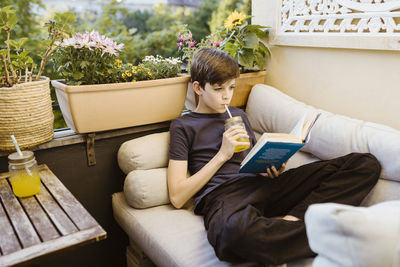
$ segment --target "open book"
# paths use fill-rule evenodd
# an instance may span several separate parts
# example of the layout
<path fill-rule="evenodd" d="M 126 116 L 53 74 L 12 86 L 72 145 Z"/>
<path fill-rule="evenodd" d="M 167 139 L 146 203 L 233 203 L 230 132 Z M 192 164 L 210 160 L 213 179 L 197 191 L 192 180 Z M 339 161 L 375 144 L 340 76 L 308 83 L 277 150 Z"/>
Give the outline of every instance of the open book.
<path fill-rule="evenodd" d="M 306 115 L 301 118 L 293 129 L 289 134 L 283 133 L 265 133 L 260 137 L 258 141 L 242 162 L 239 172 L 242 173 L 265 173 L 268 167 L 275 166 L 277 170 L 286 161 L 306 144 L 310 138 L 310 133 L 313 126 L 320 115 L 320 113 L 305 121 Z"/>

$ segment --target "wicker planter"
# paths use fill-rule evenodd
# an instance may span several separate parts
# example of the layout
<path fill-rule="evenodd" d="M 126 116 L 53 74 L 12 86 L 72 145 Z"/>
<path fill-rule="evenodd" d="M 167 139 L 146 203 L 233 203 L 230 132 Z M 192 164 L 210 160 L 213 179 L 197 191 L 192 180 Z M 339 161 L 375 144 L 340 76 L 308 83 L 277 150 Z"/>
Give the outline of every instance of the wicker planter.
<path fill-rule="evenodd" d="M 58 81 L 52 81 L 52 85 L 56 88 L 56 94 L 62 112 L 67 125 L 77 133 L 87 133 L 129 127 L 148 124 L 171 120 L 181 114 L 184 104 L 189 76 L 173 78 L 123 83 L 71 86 L 66 85 Z"/>
<path fill-rule="evenodd" d="M 230 106 L 241 107 L 246 105 L 248 98 L 250 92 L 253 86 L 257 84 L 264 84 L 265 77 L 266 75 L 266 71 L 259 71 L 255 72 L 240 74 L 240 77 L 236 78 L 236 86 L 234 90 L 234 94 L 230 103 Z M 186 107 L 190 110 L 194 110 L 196 107 L 198 102 L 198 98 L 194 91 L 190 82 L 188 86 L 187 98 L 185 103 Z"/>
<path fill-rule="evenodd" d="M 52 111 L 52 107 L 50 94 L 49 81 L 48 77 L 43 77 L 40 81 L 36 81 L 18 84 L 8 88 L 6 87 L 0 88 L 0 150 L 10 151 L 15 149 L 11 139 L 9 135 L 14 134 L 21 148 L 29 148 L 45 142 L 50 141 L 53 137 L 53 126 L 54 116 Z"/>

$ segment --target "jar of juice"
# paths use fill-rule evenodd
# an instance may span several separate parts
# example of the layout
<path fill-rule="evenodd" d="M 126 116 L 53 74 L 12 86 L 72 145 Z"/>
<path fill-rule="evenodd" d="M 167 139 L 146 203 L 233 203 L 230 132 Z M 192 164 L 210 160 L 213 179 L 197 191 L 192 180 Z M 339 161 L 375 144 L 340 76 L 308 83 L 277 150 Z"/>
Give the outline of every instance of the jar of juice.
<path fill-rule="evenodd" d="M 246 129 L 243 121 L 241 116 L 235 116 L 226 120 L 225 121 L 225 130 L 226 130 L 235 125 L 239 125 Z M 236 140 L 242 142 L 248 142 L 248 144 L 246 145 L 240 145 L 236 146 L 234 152 L 238 152 L 246 150 L 249 148 L 250 148 L 250 142 L 248 138 L 240 138 Z"/>
<path fill-rule="evenodd" d="M 41 187 L 41 183 L 36 160 L 32 151 L 22 151 L 22 155 L 17 152 L 13 153 L 8 156 L 10 180 L 11 184 L 14 194 L 18 197 L 24 197 L 31 196 L 36 194 L 40 192 Z"/>

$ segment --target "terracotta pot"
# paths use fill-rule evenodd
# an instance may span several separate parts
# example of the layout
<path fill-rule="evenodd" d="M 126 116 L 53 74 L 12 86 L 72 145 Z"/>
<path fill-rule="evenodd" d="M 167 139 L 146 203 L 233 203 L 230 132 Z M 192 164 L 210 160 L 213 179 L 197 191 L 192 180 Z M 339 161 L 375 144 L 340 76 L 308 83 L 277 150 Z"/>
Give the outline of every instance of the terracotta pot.
<path fill-rule="evenodd" d="M 241 107 L 245 106 L 247 102 L 249 94 L 253 86 L 257 84 L 264 84 L 265 77 L 266 75 L 266 71 L 257 71 L 259 72 L 254 72 L 241 74 L 236 80 L 236 85 L 235 89 L 234 94 L 230 103 L 230 106 Z M 189 82 L 188 87 L 187 98 L 185 104 L 186 108 L 190 110 L 194 110 L 197 105 L 198 101 L 198 97 L 194 92 L 192 88 L 192 84 Z"/>
<path fill-rule="evenodd" d="M 77 133 L 87 133 L 129 127 L 148 124 L 171 120 L 181 114 L 184 104 L 189 76 L 180 76 L 182 77 L 154 80 L 122 83 L 106 84 L 71 86 L 66 85 L 58 81 L 50 81 L 56 90 L 57 98 L 62 112 L 67 125 Z"/>

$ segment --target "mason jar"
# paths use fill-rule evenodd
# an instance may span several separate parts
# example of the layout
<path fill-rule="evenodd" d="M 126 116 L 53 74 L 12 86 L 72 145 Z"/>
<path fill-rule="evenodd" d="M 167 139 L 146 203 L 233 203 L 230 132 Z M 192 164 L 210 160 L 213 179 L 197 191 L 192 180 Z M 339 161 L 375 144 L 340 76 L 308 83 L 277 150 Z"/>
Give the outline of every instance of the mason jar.
<path fill-rule="evenodd" d="M 226 120 L 225 121 L 225 130 L 229 129 L 230 128 L 235 125 L 239 125 L 246 129 L 246 128 L 241 116 L 235 116 Z M 237 141 L 242 142 L 248 142 L 248 144 L 246 145 L 237 145 L 235 148 L 234 152 L 240 152 L 250 148 L 250 143 L 249 138 L 238 138 Z"/>
<path fill-rule="evenodd" d="M 14 194 L 18 197 L 26 197 L 38 194 L 41 188 L 41 183 L 37 163 L 35 159 L 33 151 L 22 151 L 22 156 L 17 152 L 10 154 L 8 157 L 10 181 Z"/>

